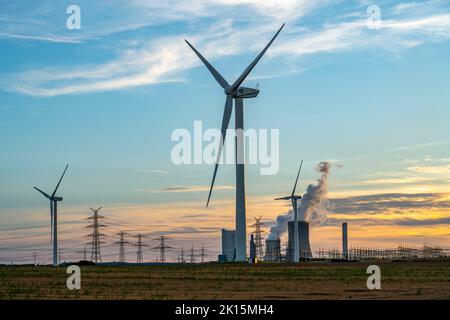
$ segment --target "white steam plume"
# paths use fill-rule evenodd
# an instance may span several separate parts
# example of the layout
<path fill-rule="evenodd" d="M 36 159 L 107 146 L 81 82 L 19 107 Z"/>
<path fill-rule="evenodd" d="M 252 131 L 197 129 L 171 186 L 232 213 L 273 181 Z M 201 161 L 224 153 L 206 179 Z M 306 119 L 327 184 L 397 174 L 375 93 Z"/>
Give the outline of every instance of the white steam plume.
<path fill-rule="evenodd" d="M 317 172 L 321 173 L 321 177 L 318 180 L 316 185 L 312 184 L 308 185 L 306 193 L 302 197 L 298 210 L 299 220 L 308 222 L 312 225 L 319 225 L 325 222 L 327 219 L 329 204 L 327 197 L 328 187 L 328 177 L 330 172 L 331 164 L 328 162 L 320 162 L 316 168 Z M 279 215 L 276 219 L 276 225 L 271 228 L 269 236 L 269 239 L 275 239 L 287 231 L 288 221 L 293 220 L 293 211 L 291 208 L 287 213 Z"/>

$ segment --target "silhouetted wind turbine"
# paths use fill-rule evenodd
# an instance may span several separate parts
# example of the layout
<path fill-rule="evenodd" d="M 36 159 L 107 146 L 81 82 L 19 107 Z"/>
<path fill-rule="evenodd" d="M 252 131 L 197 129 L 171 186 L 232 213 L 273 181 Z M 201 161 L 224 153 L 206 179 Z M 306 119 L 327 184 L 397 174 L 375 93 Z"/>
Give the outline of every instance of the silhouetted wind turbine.
<path fill-rule="evenodd" d="M 58 266 L 58 257 L 57 234 L 57 202 L 62 201 L 64 198 L 56 196 L 56 193 L 69 165 L 67 164 L 51 196 L 36 187 L 33 187 L 48 199 L 49 199 L 50 203 L 51 230 L 51 242 L 53 245 L 53 266 Z"/>
<path fill-rule="evenodd" d="M 298 213 L 297 200 L 303 198 L 299 195 L 295 195 L 295 191 L 301 170 L 303 161 L 302 159 L 299 169 L 293 190 L 290 196 L 283 197 L 274 199 L 277 200 L 291 200 L 294 212 L 294 253 L 293 258 L 294 256 L 294 262 L 299 262 L 299 246 L 298 225 Z"/>
<path fill-rule="evenodd" d="M 236 256 L 236 261 L 246 261 L 246 220 L 245 197 L 244 168 L 244 155 L 243 132 L 244 123 L 243 116 L 243 99 L 250 98 L 255 98 L 258 94 L 260 90 L 241 86 L 241 85 L 281 31 L 285 24 L 283 24 L 266 46 L 255 59 L 236 80 L 231 86 L 214 67 L 186 40 L 186 42 L 205 65 L 219 84 L 224 90 L 226 99 L 221 129 L 221 139 L 219 147 L 211 185 L 206 206 L 208 206 L 212 192 L 225 139 L 233 108 L 233 98 L 235 102 L 235 119 L 236 141 L 236 227 L 235 234 Z"/>

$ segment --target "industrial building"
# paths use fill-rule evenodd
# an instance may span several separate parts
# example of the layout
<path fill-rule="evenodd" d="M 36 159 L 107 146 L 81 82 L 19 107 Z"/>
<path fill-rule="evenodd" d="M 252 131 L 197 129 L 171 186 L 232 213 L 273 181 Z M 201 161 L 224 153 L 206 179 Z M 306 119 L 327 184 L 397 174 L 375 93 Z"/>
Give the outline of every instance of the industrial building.
<path fill-rule="evenodd" d="M 222 252 L 220 256 L 219 254 L 219 261 L 235 261 L 235 256 L 236 252 L 235 247 L 235 232 L 234 230 L 230 230 L 222 229 Z"/>
<path fill-rule="evenodd" d="M 250 241 L 250 252 L 249 263 L 256 263 L 257 261 L 256 248 L 256 244 L 254 239 L 254 235 L 252 233 Z"/>
<path fill-rule="evenodd" d="M 274 239 L 269 239 L 271 238 L 267 239 L 266 240 L 266 252 L 264 260 L 266 261 L 279 262 L 281 261 L 281 251 L 280 238 Z"/>
<path fill-rule="evenodd" d="M 299 248 L 300 254 L 299 252 L 300 261 L 304 261 L 307 260 L 312 259 L 312 253 L 310 245 L 309 236 L 309 223 L 304 221 L 298 221 L 298 228 Z M 286 262 L 294 262 L 294 221 L 288 221 L 288 246 L 286 254 Z"/>

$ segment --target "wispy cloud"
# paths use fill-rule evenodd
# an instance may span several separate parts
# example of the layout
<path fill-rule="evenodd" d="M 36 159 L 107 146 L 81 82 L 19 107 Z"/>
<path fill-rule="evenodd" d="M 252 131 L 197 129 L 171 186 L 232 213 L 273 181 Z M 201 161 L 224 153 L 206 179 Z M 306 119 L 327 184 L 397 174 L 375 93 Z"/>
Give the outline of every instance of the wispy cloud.
<path fill-rule="evenodd" d="M 23 35 L 19 34 L 11 33 L 0 32 L 0 38 L 7 38 L 23 40 L 28 40 L 41 41 L 59 43 L 81 43 L 81 40 L 74 39 L 66 37 L 50 35 L 44 36 L 43 34 L 42 36 L 36 35 Z"/>
<path fill-rule="evenodd" d="M 450 174 L 450 165 L 434 165 L 436 166 L 431 165 L 428 165 L 424 166 L 416 166 L 408 167 L 407 170 L 418 173 L 431 174 L 443 175 Z"/>
<path fill-rule="evenodd" d="M 16 33 L 17 37 L 39 37 L 53 41 L 81 41 L 83 37 L 93 39 L 106 34 L 145 27 L 151 24 L 160 25 L 182 20 L 197 23 L 200 32 L 194 33 L 190 27 L 188 34 L 161 36 L 150 41 L 131 37 L 130 42 L 133 46 L 122 47 L 114 59 L 98 64 L 88 64 L 71 68 L 55 66 L 2 75 L 0 79 L 3 89 L 31 96 L 46 97 L 122 89 L 176 81 L 183 81 L 186 71 L 199 65 L 198 60 L 186 46 L 182 38 L 190 38 L 204 55 L 213 61 L 223 57 L 259 51 L 282 20 L 292 21 L 277 41 L 277 45 L 269 50 L 268 56 L 279 56 L 291 59 L 301 56 L 374 48 L 396 52 L 430 42 L 443 41 L 450 38 L 450 14 L 443 14 L 433 11 L 421 16 L 410 17 L 406 13 L 382 21 L 380 30 L 371 30 L 367 28 L 365 18 L 324 21 L 320 27 L 297 26 L 299 19 L 322 8 L 335 5 L 341 1 L 319 1 L 293 0 L 277 1 L 238 0 L 227 1 L 223 0 L 206 1 L 196 0 L 186 6 L 184 1 L 162 2 L 135 0 L 127 3 L 117 0 L 112 3 L 114 15 L 121 10 L 130 14 L 128 18 L 136 18 L 134 22 L 125 20 L 121 29 L 117 15 L 113 16 L 109 25 L 105 22 L 97 28 L 73 37 L 36 34 L 31 35 Z M 226 18 L 231 11 L 242 12 L 245 17 L 253 17 L 246 23 Z M 5 33 L 12 37 L 11 27 L 8 23 Z M 214 17 L 214 22 L 205 18 Z M 98 8 L 90 8 L 95 12 Z"/>
<path fill-rule="evenodd" d="M 367 180 L 363 182 L 364 184 L 373 185 L 383 185 L 402 184 L 409 184 L 413 183 L 426 182 L 434 179 L 423 177 L 405 177 L 403 178 L 393 178 L 377 179 Z"/>
<path fill-rule="evenodd" d="M 156 189 L 139 189 L 138 191 L 144 192 L 155 193 L 167 192 L 172 193 L 172 192 L 176 193 L 181 192 L 179 193 L 190 192 L 196 192 L 209 191 L 210 187 L 208 186 L 171 186 L 173 187 L 168 187 L 164 189 L 154 190 Z M 224 186 L 216 186 L 215 185 L 214 190 L 230 190 L 235 188 L 232 186 L 222 185 Z"/>
<path fill-rule="evenodd" d="M 437 141 L 433 142 L 430 142 L 418 144 L 413 144 L 415 145 L 397 147 L 392 149 L 393 151 L 397 151 L 414 150 L 426 148 L 443 145 L 450 144 L 450 141 Z"/>

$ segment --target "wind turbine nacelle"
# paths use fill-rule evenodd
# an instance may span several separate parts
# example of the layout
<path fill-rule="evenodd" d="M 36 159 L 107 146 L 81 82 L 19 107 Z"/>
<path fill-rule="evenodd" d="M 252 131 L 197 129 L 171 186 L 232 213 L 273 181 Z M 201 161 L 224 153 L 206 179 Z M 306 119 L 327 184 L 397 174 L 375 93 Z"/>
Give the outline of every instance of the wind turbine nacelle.
<path fill-rule="evenodd" d="M 62 201 L 63 199 L 63 197 L 53 197 L 53 200 L 56 201 Z"/>
<path fill-rule="evenodd" d="M 245 87 L 239 87 L 236 92 L 236 93 L 235 97 L 242 98 L 255 98 L 259 94 L 259 90 L 251 88 Z"/>

